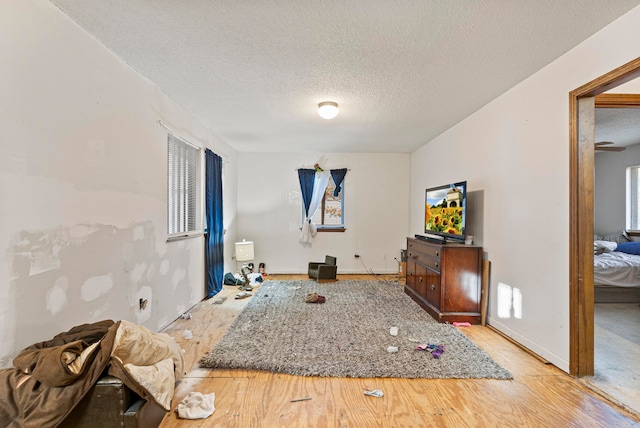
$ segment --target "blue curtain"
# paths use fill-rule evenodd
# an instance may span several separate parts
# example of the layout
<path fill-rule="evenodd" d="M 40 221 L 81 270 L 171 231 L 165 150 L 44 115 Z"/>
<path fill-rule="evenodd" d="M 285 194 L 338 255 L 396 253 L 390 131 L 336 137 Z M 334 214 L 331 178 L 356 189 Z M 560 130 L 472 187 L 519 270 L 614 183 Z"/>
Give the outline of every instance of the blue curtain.
<path fill-rule="evenodd" d="M 305 218 L 307 218 L 309 213 L 309 208 L 312 198 L 313 189 L 315 176 L 315 169 L 298 169 L 298 172 L 302 195 L 305 211 Z"/>
<path fill-rule="evenodd" d="M 336 197 L 338 196 L 340 191 L 341 191 L 341 186 L 347 172 L 347 168 L 344 168 L 340 169 L 331 169 L 330 172 L 335 185 L 333 196 Z"/>
<path fill-rule="evenodd" d="M 206 148 L 205 153 L 206 184 L 205 182 L 206 204 L 205 211 L 207 234 L 206 232 L 205 255 L 206 279 L 206 298 L 210 298 L 215 295 L 222 289 L 222 285 L 224 272 L 224 245 L 223 214 L 222 169 L 222 158 L 214 153 L 210 150 Z"/>

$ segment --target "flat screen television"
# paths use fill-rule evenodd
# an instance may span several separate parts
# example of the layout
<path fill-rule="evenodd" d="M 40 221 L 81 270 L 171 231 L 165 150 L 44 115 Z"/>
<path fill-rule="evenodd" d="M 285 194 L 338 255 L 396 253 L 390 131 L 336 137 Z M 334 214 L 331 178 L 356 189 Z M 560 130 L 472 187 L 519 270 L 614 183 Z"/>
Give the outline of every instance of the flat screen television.
<path fill-rule="evenodd" d="M 426 189 L 425 194 L 425 213 L 424 230 L 425 234 L 436 235 L 443 238 L 450 238 L 458 240 L 465 240 L 465 231 L 467 204 L 466 193 L 467 185 L 466 181 L 463 181 Z"/>

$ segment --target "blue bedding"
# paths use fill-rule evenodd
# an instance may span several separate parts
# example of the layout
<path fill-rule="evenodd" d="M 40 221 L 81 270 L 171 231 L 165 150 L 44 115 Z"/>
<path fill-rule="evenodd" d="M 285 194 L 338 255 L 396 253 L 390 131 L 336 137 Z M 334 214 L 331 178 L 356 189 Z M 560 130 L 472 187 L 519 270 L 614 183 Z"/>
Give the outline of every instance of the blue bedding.
<path fill-rule="evenodd" d="M 640 255 L 640 242 L 626 242 L 622 243 L 619 243 L 616 248 L 615 251 L 621 252 L 634 255 Z"/>

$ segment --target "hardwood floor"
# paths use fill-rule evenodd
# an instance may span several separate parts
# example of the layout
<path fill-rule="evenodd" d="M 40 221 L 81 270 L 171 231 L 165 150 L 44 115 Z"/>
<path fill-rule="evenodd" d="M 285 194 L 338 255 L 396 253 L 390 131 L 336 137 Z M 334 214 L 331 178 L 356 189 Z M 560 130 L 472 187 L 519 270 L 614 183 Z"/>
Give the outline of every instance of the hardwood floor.
<path fill-rule="evenodd" d="M 212 299 L 201 302 L 190 310 L 192 319 L 178 319 L 165 330 L 184 348 L 186 367 L 192 367 L 177 386 L 173 408 L 190 392 L 215 393 L 215 413 L 205 420 L 179 420 L 174 411 L 166 415 L 160 427 L 348 427 L 627 427 L 640 426 L 640 418 L 611 403 L 552 365 L 546 364 L 487 327 L 477 326 L 460 329 L 473 341 L 515 376 L 512 381 L 479 379 L 381 379 L 299 377 L 275 373 L 240 370 L 215 370 L 199 368 L 197 362 L 216 342 L 250 299 L 234 300 L 237 287 L 226 287 Z M 268 280 L 307 279 L 304 275 L 270 275 Z M 382 399 L 363 395 L 364 389 L 380 389 L 385 393 Z M 373 279 L 371 275 L 338 275 L 339 279 Z M 192 331 L 193 339 L 184 339 L 184 330 Z M 292 402 L 306 396 L 309 400 Z M 375 279 L 390 279 L 383 275 Z"/>

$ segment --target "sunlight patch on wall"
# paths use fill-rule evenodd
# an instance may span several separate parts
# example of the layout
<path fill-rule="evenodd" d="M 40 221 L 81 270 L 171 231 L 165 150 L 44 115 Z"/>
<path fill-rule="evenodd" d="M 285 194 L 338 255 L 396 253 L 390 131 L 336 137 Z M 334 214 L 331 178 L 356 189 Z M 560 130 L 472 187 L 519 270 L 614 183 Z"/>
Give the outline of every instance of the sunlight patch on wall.
<path fill-rule="evenodd" d="M 113 276 L 110 272 L 109 274 L 105 275 L 91 277 L 86 280 L 83 284 L 81 288 L 81 299 L 86 302 L 92 301 L 108 293 L 114 285 Z"/>
<path fill-rule="evenodd" d="M 513 288 L 513 314 L 514 318 L 518 319 L 522 319 L 522 295 L 521 291 L 517 288 Z"/>
<path fill-rule="evenodd" d="M 497 314 L 499 318 L 511 318 L 522 319 L 522 295 L 519 289 L 500 282 L 498 285 L 497 296 L 498 309 Z"/>

